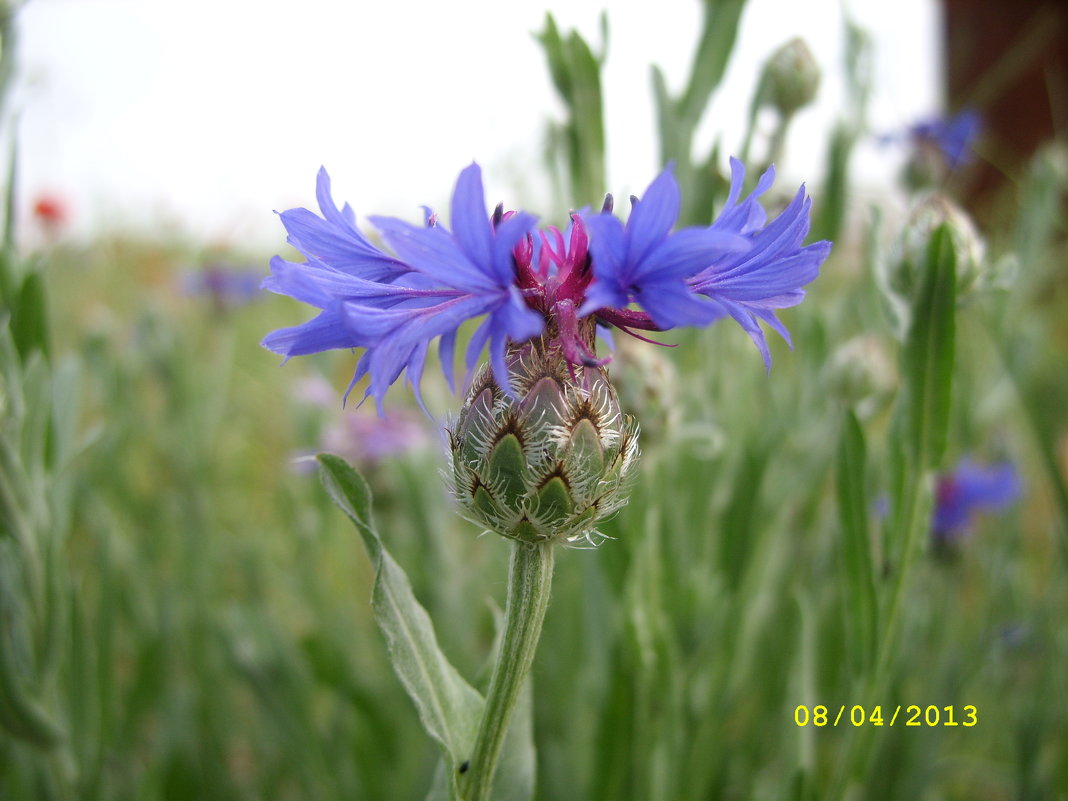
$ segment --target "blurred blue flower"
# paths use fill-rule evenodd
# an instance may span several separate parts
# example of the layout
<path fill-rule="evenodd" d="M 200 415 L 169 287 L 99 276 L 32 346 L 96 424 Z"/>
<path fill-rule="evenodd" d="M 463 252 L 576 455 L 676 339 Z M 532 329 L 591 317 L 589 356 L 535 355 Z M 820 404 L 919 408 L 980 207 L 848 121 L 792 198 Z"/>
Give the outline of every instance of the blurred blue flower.
<path fill-rule="evenodd" d="M 945 545 L 957 541 L 970 532 L 976 513 L 983 511 L 995 511 L 1003 509 L 1018 500 L 1022 493 L 1022 485 L 1014 465 L 1008 461 L 989 466 L 981 465 L 964 458 L 952 472 L 942 475 L 938 478 L 935 493 L 935 505 L 931 520 L 931 532 L 936 543 Z"/>
<path fill-rule="evenodd" d="M 229 310 L 246 304 L 254 300 L 261 294 L 262 270 L 251 268 L 236 268 L 217 263 L 213 263 L 199 270 L 189 270 L 182 275 L 182 287 L 187 294 L 205 296 L 210 298 L 219 310 Z"/>
<path fill-rule="evenodd" d="M 969 163 L 974 157 L 972 145 L 982 129 L 982 119 L 977 111 L 966 109 L 949 118 L 935 118 L 917 123 L 908 130 L 908 137 L 917 148 L 934 146 L 941 152 L 947 165 L 951 170 Z"/>
<path fill-rule="evenodd" d="M 424 421 L 407 408 L 392 409 L 384 415 L 360 413 L 337 414 L 339 398 L 328 382 L 318 375 L 298 382 L 294 393 L 297 400 L 306 405 L 321 409 L 331 415 L 321 432 L 319 446 L 313 451 L 296 454 L 293 459 L 294 468 L 301 473 L 316 470 L 315 452 L 327 452 L 339 455 L 361 468 L 371 468 L 389 458 L 424 449 L 430 444 L 431 438 Z"/>

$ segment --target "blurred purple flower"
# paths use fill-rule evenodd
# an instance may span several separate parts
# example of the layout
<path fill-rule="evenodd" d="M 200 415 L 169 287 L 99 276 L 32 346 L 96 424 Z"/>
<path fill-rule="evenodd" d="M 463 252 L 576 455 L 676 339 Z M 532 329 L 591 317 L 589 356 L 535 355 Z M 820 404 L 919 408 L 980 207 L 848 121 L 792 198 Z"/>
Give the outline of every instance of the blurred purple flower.
<path fill-rule="evenodd" d="M 949 118 L 935 118 L 917 123 L 907 130 L 908 137 L 916 148 L 935 147 L 941 152 L 948 167 L 952 170 L 971 162 L 975 156 L 971 146 L 982 130 L 982 119 L 977 111 L 966 109 Z"/>
<path fill-rule="evenodd" d="M 229 310 L 251 302 L 261 295 L 262 270 L 251 268 L 236 268 L 217 263 L 213 263 L 199 270 L 189 270 L 183 276 L 183 289 L 188 294 L 209 297 L 220 310 Z"/>
<path fill-rule="evenodd" d="M 1022 496 L 1022 485 L 1014 465 L 1008 461 L 989 466 L 981 465 L 964 458 L 952 472 L 941 475 L 937 480 L 935 502 L 931 520 L 931 532 L 936 543 L 945 544 L 955 542 L 970 533 L 976 513 L 984 511 L 996 511 L 1006 508 Z"/>
<path fill-rule="evenodd" d="M 316 451 L 337 454 L 359 467 L 371 467 L 390 457 L 397 456 L 423 448 L 430 442 L 424 419 L 407 409 L 392 409 L 382 416 L 359 410 L 339 412 L 340 400 L 338 394 L 328 382 L 318 376 L 299 381 L 294 394 L 297 400 L 328 412 L 331 418 L 324 428 Z M 315 461 L 309 458 L 313 453 L 298 454 L 294 461 L 300 470 L 306 463 L 309 470 L 314 469 Z"/>

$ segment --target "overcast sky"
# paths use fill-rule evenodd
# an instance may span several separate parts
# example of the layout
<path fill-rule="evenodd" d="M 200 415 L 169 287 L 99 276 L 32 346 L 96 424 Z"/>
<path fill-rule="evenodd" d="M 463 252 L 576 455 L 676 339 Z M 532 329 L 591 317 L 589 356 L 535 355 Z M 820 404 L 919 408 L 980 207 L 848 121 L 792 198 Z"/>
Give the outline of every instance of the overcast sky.
<path fill-rule="evenodd" d="M 298 4 L 259 0 L 29 0 L 20 13 L 20 193 L 23 209 L 42 191 L 67 198 L 77 231 L 172 222 L 192 234 L 217 242 L 273 247 L 283 238 L 273 209 L 314 205 L 314 173 L 324 164 L 333 178 L 336 198 L 350 201 L 359 215 L 386 213 L 419 219 L 421 203 L 445 209 L 456 174 L 474 158 L 484 166 L 488 198 L 543 211 L 548 185 L 541 159 L 546 118 L 561 115 L 534 32 L 543 29 L 545 10 L 552 10 L 562 30 L 577 26 L 592 42 L 599 42 L 598 15 L 606 0 L 550 0 L 547 5 L 474 2 L 341 3 L 336 0 L 304 0 Z M 893 129 L 940 107 L 934 0 L 844 3 L 839 0 L 749 0 L 731 70 L 705 121 L 702 149 L 720 135 L 727 153 L 738 150 L 759 63 L 775 48 L 797 34 L 806 39 L 824 70 L 818 106 L 799 115 L 780 172 L 817 190 L 825 134 L 838 115 L 842 99 L 842 7 L 872 32 L 878 47 L 872 121 L 876 128 Z M 605 78 L 610 190 L 623 195 L 641 190 L 658 170 L 648 66 L 658 62 L 676 92 L 685 77 L 698 33 L 701 12 L 697 0 L 663 0 L 612 14 Z M 893 155 L 868 148 L 859 166 L 865 182 L 885 181 L 897 165 Z"/>

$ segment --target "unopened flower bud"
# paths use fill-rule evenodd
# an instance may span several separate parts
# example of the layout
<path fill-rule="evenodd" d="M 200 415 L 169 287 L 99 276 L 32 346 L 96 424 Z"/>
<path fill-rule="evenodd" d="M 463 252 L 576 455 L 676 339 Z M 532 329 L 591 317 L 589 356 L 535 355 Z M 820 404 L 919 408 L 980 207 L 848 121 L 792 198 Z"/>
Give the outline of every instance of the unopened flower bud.
<path fill-rule="evenodd" d="M 794 38 L 783 45 L 771 55 L 765 64 L 763 78 L 767 103 L 775 108 L 783 117 L 788 117 L 814 100 L 821 80 L 820 69 L 810 49 L 802 38 Z"/>
<path fill-rule="evenodd" d="M 868 419 L 884 407 L 893 395 L 897 385 L 897 372 L 894 361 L 886 345 L 880 337 L 873 335 L 862 335 L 851 339 L 839 346 L 831 355 L 824 376 L 828 393 L 854 409 L 860 418 Z"/>
<path fill-rule="evenodd" d="M 643 429 L 647 434 L 651 431 L 658 441 L 678 423 L 677 419 L 680 407 L 678 373 L 672 361 L 661 350 L 625 337 L 619 340 L 615 351 L 613 365 L 624 378 L 619 384 L 619 396 L 622 407 L 641 420 Z"/>
<path fill-rule="evenodd" d="M 631 417 L 622 415 L 617 395 L 603 366 L 569 366 L 556 343 L 544 336 L 511 347 L 506 357 L 513 396 L 498 385 L 491 368 L 485 366 L 474 380 L 450 437 L 453 490 L 467 518 L 512 539 L 535 543 L 596 542 L 595 524 L 626 503 L 626 482 L 638 459 L 637 425 Z"/>
<path fill-rule="evenodd" d="M 911 298 L 917 289 L 920 273 L 931 237 L 943 223 L 947 224 L 956 259 L 957 294 L 959 299 L 976 286 L 984 269 L 986 258 L 985 243 L 968 214 L 945 195 L 935 193 L 924 198 L 913 211 L 892 253 L 890 288 L 905 298 Z"/>

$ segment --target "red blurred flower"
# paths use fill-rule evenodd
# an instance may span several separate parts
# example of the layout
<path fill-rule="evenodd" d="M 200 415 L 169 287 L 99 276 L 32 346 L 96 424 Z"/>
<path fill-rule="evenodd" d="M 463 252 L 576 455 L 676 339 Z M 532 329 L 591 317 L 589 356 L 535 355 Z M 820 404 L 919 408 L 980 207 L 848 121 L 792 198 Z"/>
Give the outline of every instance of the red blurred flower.
<path fill-rule="evenodd" d="M 48 194 L 39 195 L 33 205 L 33 215 L 41 224 L 50 229 L 57 229 L 62 227 L 68 222 L 69 212 L 66 202 L 59 196 Z"/>

